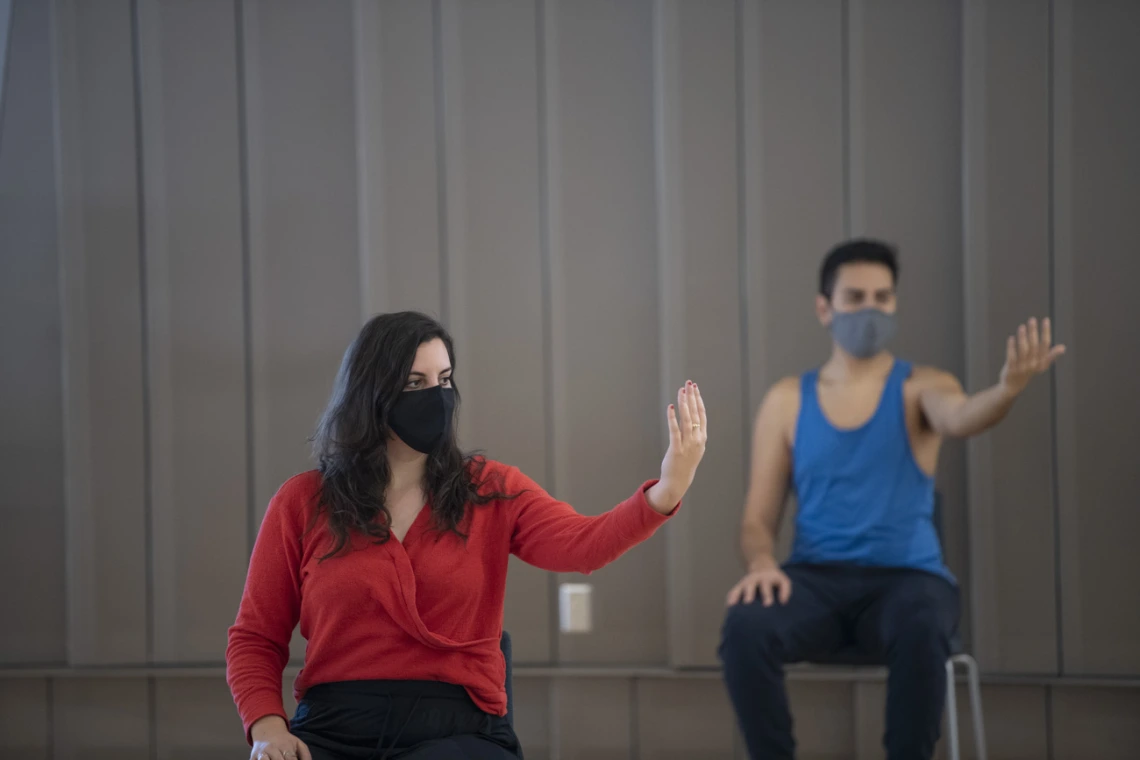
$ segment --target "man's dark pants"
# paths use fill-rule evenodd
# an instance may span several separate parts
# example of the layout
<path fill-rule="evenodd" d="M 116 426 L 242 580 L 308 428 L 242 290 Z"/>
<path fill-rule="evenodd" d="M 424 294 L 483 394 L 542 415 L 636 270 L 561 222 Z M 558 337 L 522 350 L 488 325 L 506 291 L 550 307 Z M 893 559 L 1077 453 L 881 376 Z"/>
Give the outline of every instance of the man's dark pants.
<path fill-rule="evenodd" d="M 943 577 L 915 570 L 826 565 L 790 565 L 784 569 L 793 583 L 789 602 L 765 607 L 761 599 L 732 606 L 726 616 L 719 653 L 724 666 L 725 681 L 752 760 L 789 760 L 795 756 L 792 723 L 784 682 L 784 665 L 824 657 L 852 644 L 875 656 L 889 667 L 885 744 L 889 760 L 930 760 L 939 736 L 946 689 L 945 664 L 950 655 L 959 615 L 958 587 Z"/>

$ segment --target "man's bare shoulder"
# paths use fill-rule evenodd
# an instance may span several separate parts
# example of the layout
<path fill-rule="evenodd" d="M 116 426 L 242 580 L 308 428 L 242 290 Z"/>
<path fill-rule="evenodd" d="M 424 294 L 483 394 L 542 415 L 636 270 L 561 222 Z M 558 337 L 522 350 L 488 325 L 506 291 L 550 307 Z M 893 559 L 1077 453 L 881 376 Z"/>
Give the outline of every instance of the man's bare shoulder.
<path fill-rule="evenodd" d="M 936 367 L 923 365 L 915 365 L 912 369 L 911 376 L 907 379 L 907 384 L 918 390 L 934 389 L 957 390 L 961 388 L 961 382 L 951 373 Z"/>
<path fill-rule="evenodd" d="M 903 386 L 907 403 L 920 403 L 923 394 L 931 392 L 953 394 L 962 393 L 962 385 L 957 378 L 945 370 L 927 366 L 915 365 L 911 370 L 911 375 Z"/>
<path fill-rule="evenodd" d="M 800 378 L 792 376 L 783 378 L 770 387 L 765 396 L 756 417 L 755 436 L 778 435 L 781 439 L 789 440 L 799 411 L 801 396 Z"/>
<path fill-rule="evenodd" d="M 801 381 L 799 377 L 789 376 L 781 379 L 770 388 L 765 398 L 765 405 L 771 404 L 772 406 L 785 411 L 799 406 L 801 394 Z"/>

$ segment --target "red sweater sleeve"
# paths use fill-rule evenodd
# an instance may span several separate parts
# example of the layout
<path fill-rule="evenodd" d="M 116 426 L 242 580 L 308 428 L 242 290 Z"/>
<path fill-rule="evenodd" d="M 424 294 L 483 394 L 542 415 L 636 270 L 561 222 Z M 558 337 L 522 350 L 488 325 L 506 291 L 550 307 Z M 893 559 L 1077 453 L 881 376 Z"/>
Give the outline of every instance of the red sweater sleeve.
<path fill-rule="evenodd" d="M 288 480 L 271 500 L 259 531 L 252 554 L 246 582 L 235 624 L 230 628 L 226 653 L 227 679 L 249 741 L 251 725 L 262 717 L 276 714 L 287 720 L 282 699 L 282 676 L 289 657 L 289 643 L 300 614 L 299 570 L 301 563 L 301 541 L 304 528 L 304 500 L 314 495 L 312 482 L 315 472 Z"/>
<path fill-rule="evenodd" d="M 584 516 L 575 511 L 571 506 L 552 497 L 536 483 L 515 468 L 510 468 L 506 481 L 507 491 L 512 494 L 522 492 L 511 503 L 515 512 L 511 546 L 511 552 L 527 563 L 548 571 L 590 573 L 614 561 L 632 547 L 648 538 L 676 512 L 676 508 L 668 516 L 658 513 L 648 503 L 645 493 L 657 481 L 648 481 L 630 497 L 607 512 L 596 516 Z"/>

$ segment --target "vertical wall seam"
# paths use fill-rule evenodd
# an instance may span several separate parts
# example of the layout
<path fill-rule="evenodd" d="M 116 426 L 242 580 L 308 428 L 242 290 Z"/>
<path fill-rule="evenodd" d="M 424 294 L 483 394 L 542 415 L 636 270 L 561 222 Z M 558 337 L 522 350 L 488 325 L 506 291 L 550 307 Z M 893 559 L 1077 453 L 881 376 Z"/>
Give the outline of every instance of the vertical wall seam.
<path fill-rule="evenodd" d="M 158 756 L 158 727 L 157 704 L 157 679 L 152 676 L 147 679 L 147 701 L 148 723 L 148 735 L 149 757 L 157 760 Z"/>
<path fill-rule="evenodd" d="M 1044 686 L 1045 695 L 1045 729 L 1046 751 L 1046 760 L 1054 760 L 1055 756 L 1053 712 L 1053 687 L 1049 685 Z"/>
<path fill-rule="evenodd" d="M 70 323 L 71 308 L 68 304 L 68 286 L 69 272 L 66 228 L 68 215 L 64 173 L 65 131 L 63 124 L 62 66 L 63 50 L 60 28 L 60 10 L 58 1 L 52 1 L 49 7 L 51 85 L 53 90 L 52 109 L 53 151 L 56 211 L 55 222 L 57 249 L 57 285 L 60 307 L 61 438 L 63 446 L 61 545 L 63 549 L 64 577 L 64 601 L 63 620 L 64 638 L 63 663 L 69 665 L 73 654 L 71 631 L 75 615 L 73 610 L 75 562 L 70 526 L 74 518 L 73 481 L 72 469 L 76 458 L 73 450 L 74 424 L 69 413 L 70 399 L 75 387 L 71 375 L 73 359 L 68 352 L 73 333 Z M 8 27 L 11 35 L 15 17 L 14 10 Z M 0 126 L 3 122 L 3 106 L 0 102 Z"/>
<path fill-rule="evenodd" d="M 432 19 L 435 115 L 437 202 L 437 228 L 439 251 L 440 295 L 440 320 L 447 325 L 450 315 L 449 249 L 447 173 L 446 128 L 446 95 L 444 86 L 443 55 L 442 0 L 432 0 Z"/>
<path fill-rule="evenodd" d="M 251 555 L 258 530 L 256 514 L 256 500 L 254 436 L 254 406 L 252 304 L 252 282 L 249 171 L 248 155 L 249 151 L 247 109 L 247 77 L 245 57 L 245 29 L 243 9 L 243 0 L 234 0 L 235 24 L 235 48 L 237 80 L 238 149 L 239 173 L 240 217 L 243 317 L 244 385 L 245 424 L 247 550 Z"/>
<path fill-rule="evenodd" d="M 141 43 L 138 0 L 131 0 L 130 11 L 133 98 L 134 112 L 136 177 L 137 228 L 140 296 L 139 300 L 142 386 L 143 488 L 144 533 L 146 542 L 145 558 L 146 662 L 154 662 L 154 556 L 153 503 L 153 470 L 150 360 L 148 312 L 146 215 L 142 99 Z"/>
<path fill-rule="evenodd" d="M 1048 201 L 1047 208 L 1048 307 L 1051 320 L 1056 317 L 1056 237 L 1055 233 L 1056 201 L 1055 162 L 1056 157 L 1055 104 L 1055 48 L 1055 0 L 1049 0 L 1047 58 L 1047 85 L 1048 101 L 1047 138 L 1049 149 L 1047 164 Z M 1061 531 L 1060 504 L 1059 452 L 1057 439 L 1058 389 L 1058 376 L 1054 371 L 1049 373 L 1049 386 L 1051 411 L 1050 420 L 1051 487 L 1052 493 L 1054 582 L 1057 673 L 1062 674 L 1064 670 L 1064 635 Z"/>
<path fill-rule="evenodd" d="M 545 30 L 547 9 L 545 0 L 535 0 L 536 85 L 538 144 L 538 190 L 540 263 L 542 306 L 544 393 L 544 416 L 545 472 L 547 487 L 557 494 L 555 454 L 553 379 L 554 371 L 553 342 L 552 263 L 549 198 L 549 141 L 547 103 L 547 54 Z M 554 573 L 547 573 L 550 662 L 555 663 L 559 660 L 558 576 Z"/>
<path fill-rule="evenodd" d="M 746 421 L 742 428 L 742 449 L 745 453 L 745 465 L 743 469 L 743 485 L 747 487 L 749 476 L 748 453 L 751 447 L 751 367 L 749 317 L 749 268 L 747 242 L 749 230 L 747 210 L 747 142 L 746 138 L 744 45 L 745 45 L 743 0 L 736 0 L 734 7 L 735 39 L 734 57 L 736 113 L 736 154 L 737 232 L 739 323 L 740 336 L 742 419 Z"/>
<path fill-rule="evenodd" d="M 629 728 L 630 756 L 631 760 L 639 760 L 641 756 L 639 734 L 639 708 L 638 679 L 634 677 L 629 679 L 629 707 L 630 711 Z"/>
<path fill-rule="evenodd" d="M 840 39 L 841 55 L 841 140 L 843 196 L 843 234 L 845 238 L 850 238 L 852 234 L 851 143 L 850 133 L 851 129 L 850 62 L 850 15 L 849 0 L 843 0 L 841 7 Z"/>
<path fill-rule="evenodd" d="M 45 680 L 45 733 L 46 731 L 45 744 L 48 758 L 55 758 L 55 724 L 56 720 L 55 711 L 55 679 L 49 678 Z"/>
<path fill-rule="evenodd" d="M 5 52 L 0 62 L 0 144 L 3 144 L 3 136 L 7 98 L 5 94 L 10 93 L 9 85 L 11 74 L 12 42 L 15 38 L 13 29 L 16 17 L 15 8 L 15 2 L 10 2 L 8 8 L 8 15 L 5 38 L 1 49 Z M 52 29 L 54 30 L 54 23 Z"/>

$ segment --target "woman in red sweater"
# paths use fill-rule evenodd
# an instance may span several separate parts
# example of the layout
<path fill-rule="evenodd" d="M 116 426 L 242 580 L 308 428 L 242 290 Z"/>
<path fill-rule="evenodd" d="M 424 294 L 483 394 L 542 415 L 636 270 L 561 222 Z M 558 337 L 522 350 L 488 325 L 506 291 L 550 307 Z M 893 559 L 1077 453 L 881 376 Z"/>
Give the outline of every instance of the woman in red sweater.
<path fill-rule="evenodd" d="M 707 431 L 705 408 L 696 385 L 687 383 L 667 412 L 670 440 L 658 480 L 649 481 L 607 513 L 587 518 L 553 497 L 515 468 L 460 452 L 453 432 L 458 395 L 452 376 L 455 359 L 450 336 L 439 323 L 419 313 L 378 315 L 366 324 L 347 352 L 313 442 L 319 468 L 288 480 L 271 501 L 258 534 L 236 623 L 229 631 L 226 674 L 252 749 L 251 760 L 429 760 L 522 758 L 518 740 L 506 719 L 505 664 L 499 644 L 509 554 L 549 571 L 589 573 L 604 566 L 652 534 L 676 510 L 704 453 Z M 307 642 L 305 664 L 293 687 L 299 703 L 291 724 L 283 708 L 281 681 L 293 629 L 298 623 Z"/>

